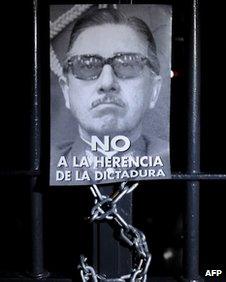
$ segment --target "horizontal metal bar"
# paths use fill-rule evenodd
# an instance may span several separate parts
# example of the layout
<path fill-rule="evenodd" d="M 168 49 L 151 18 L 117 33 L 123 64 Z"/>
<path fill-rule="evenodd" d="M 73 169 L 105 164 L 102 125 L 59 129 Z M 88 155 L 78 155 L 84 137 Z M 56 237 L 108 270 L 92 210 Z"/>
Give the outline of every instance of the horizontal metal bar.
<path fill-rule="evenodd" d="M 27 282 L 38 281 L 35 279 L 26 277 L 18 274 L 17 276 L 12 277 L 3 277 L 0 275 L 1 282 L 8 282 L 12 281 L 21 282 Z M 60 276 L 58 277 L 56 276 L 52 276 L 48 278 L 43 281 L 50 282 L 72 282 L 75 281 L 71 278 L 65 278 Z M 176 282 L 177 280 L 171 277 L 153 277 L 148 279 L 148 282 Z M 38 280 L 41 281 L 43 280 Z"/>
<path fill-rule="evenodd" d="M 1 276 L 0 274 L 0 281 L 3 282 L 14 282 L 12 281 L 19 282 L 32 282 L 37 281 L 37 279 L 31 278 L 29 278 L 20 274 L 14 276 L 13 277 L 11 273 L 11 276 Z M 75 281 L 71 278 L 67 278 L 60 275 L 61 276 L 52 276 L 48 278 L 47 278 L 43 281 L 50 282 L 71 282 Z M 152 278 L 148 278 L 147 282 L 176 282 L 179 280 L 171 277 L 150 277 Z M 213 278 L 205 278 L 204 282 L 212 282 L 213 280 Z M 221 282 L 226 282 L 226 279 L 222 278 Z M 43 280 L 38 280 L 41 281 Z"/>
<path fill-rule="evenodd" d="M 40 176 L 40 170 L 38 169 L 36 170 L 12 170 L 0 171 L 0 177 L 5 177 L 22 176 L 35 177 Z"/>
<path fill-rule="evenodd" d="M 209 180 L 226 180 L 226 174 L 220 174 L 202 173 L 187 174 L 179 173 L 173 173 L 172 176 L 172 180 L 179 180 L 192 181 Z"/>
<path fill-rule="evenodd" d="M 226 180 L 226 174 L 222 174 L 202 173 L 191 174 L 187 173 L 183 173 L 177 172 L 179 173 L 173 173 L 172 175 L 172 179 L 167 179 L 167 181 L 174 180 L 194 181 L 213 180 L 217 180 L 215 181 L 222 180 Z M 40 175 L 41 174 L 40 170 L 17 170 L 9 171 L 11 170 L 7 171 L 0 171 L 0 177 L 5 177 L 22 176 L 35 177 Z M 161 181 L 164 181 L 164 179 L 161 179 Z"/>
<path fill-rule="evenodd" d="M 37 281 L 36 279 L 24 277 L 22 275 L 18 275 L 18 277 L 2 277 L 0 274 L 0 281 L 3 282 L 14 282 L 12 281 L 19 282 L 32 282 Z M 176 278 L 164 277 L 153 277 L 146 281 L 151 282 L 177 282 L 178 280 L 174 279 Z M 55 277 L 51 277 L 46 279 L 43 281 L 50 282 L 73 282 L 73 279 L 71 278 Z M 205 278 L 204 282 L 212 282 L 213 280 L 213 278 Z M 222 278 L 221 282 L 226 282 L 226 279 Z M 39 281 L 41 281 L 40 279 Z"/>
<path fill-rule="evenodd" d="M 38 280 L 34 278 L 30 278 L 20 275 L 17 276 L 19 277 L 10 277 L 4 278 L 0 276 L 0 281 L 3 282 L 13 282 L 11 281 L 20 282 L 30 282 L 41 281 L 43 280 Z M 53 277 L 48 278 L 44 279 L 45 282 L 70 282 L 74 281 L 70 278 Z"/>

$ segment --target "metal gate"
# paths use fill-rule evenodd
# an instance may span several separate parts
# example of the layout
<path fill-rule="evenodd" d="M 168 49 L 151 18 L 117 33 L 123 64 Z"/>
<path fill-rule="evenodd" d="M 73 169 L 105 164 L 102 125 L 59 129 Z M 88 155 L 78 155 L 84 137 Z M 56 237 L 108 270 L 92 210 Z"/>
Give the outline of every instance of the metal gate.
<path fill-rule="evenodd" d="M 172 3 L 174 12 L 173 57 L 172 62 L 174 75 L 172 79 L 171 138 L 172 179 L 140 183 L 139 189 L 120 202 L 119 211 L 124 214 L 125 219 L 145 231 L 154 258 L 150 271 L 150 281 L 201 281 L 207 270 L 218 269 L 225 271 L 223 246 L 225 246 L 223 230 L 222 232 L 226 177 L 225 154 L 225 138 L 222 133 L 225 126 L 225 115 L 222 111 L 222 120 L 213 117 L 213 124 L 209 124 L 210 128 L 218 131 L 212 133 L 212 139 L 207 141 L 200 139 L 200 131 L 206 139 L 209 134 L 205 119 L 207 117 L 208 105 L 212 101 L 211 94 L 218 99 L 217 94 L 209 93 L 205 101 L 210 68 L 206 64 L 204 55 L 209 54 L 202 44 L 208 43 L 208 37 L 202 23 L 208 24 L 207 13 L 202 2 L 196 0 L 183 3 L 176 1 Z M 34 19 L 33 72 L 31 76 L 33 87 L 30 110 L 29 103 L 25 106 L 28 113 L 21 119 L 29 117 L 30 122 L 25 125 L 26 141 L 17 141 L 23 147 L 22 154 L 17 153 L 20 159 L 16 169 L 10 168 L 12 163 L 4 163 L 1 171 L 3 219 L 2 228 L 0 281 L 34 281 L 38 279 L 46 281 L 79 281 L 77 266 L 80 253 L 86 253 L 91 258 L 96 269 L 110 277 L 118 276 L 131 270 L 132 258 L 130 252 L 115 240 L 112 228 L 105 224 L 89 225 L 85 219 L 89 214 L 92 204 L 92 194 L 84 188 L 48 188 L 49 144 L 49 96 L 42 97 L 47 93 L 48 84 L 45 80 L 46 72 L 43 68 L 46 64 L 48 35 L 45 29 L 48 22 L 48 14 L 44 3 L 33 2 Z M 224 281 L 219 277 L 204 277 L 206 281 Z M 114 186 L 109 185 L 100 189 L 105 193 L 112 191 Z M 212 104 L 222 109 L 220 98 Z M 220 147 L 208 152 L 212 144 L 216 146 L 219 142 Z M 17 135 L 8 148 L 12 146 L 20 136 Z M 204 34 L 200 38 L 200 23 Z M 205 237 L 214 241 L 208 245 Z M 179 96 L 182 92 L 186 93 L 185 98 Z M 207 74 L 203 72 L 203 66 L 207 68 Z M 202 104 L 204 114 L 199 113 Z M 218 108 L 211 113 L 217 115 Z M 209 255 L 215 259 L 205 258 Z M 200 261 L 200 245 L 201 247 L 201 264 Z M 203 60 L 201 73 L 201 57 Z M 5 152 L 6 160 L 9 152 Z M 13 132 L 8 137 L 13 138 Z"/>

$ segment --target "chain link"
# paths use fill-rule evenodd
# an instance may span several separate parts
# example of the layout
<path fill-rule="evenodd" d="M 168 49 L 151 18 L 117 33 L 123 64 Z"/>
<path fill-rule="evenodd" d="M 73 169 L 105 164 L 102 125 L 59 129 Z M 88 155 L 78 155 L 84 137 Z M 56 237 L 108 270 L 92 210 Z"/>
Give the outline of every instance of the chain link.
<path fill-rule="evenodd" d="M 120 186 L 119 190 L 114 193 L 110 196 L 102 195 L 97 185 L 94 185 L 90 187 L 92 193 L 94 197 L 94 202 L 95 204 L 91 211 L 90 221 L 104 220 L 113 221 L 117 224 L 120 229 L 120 239 L 126 243 L 131 249 L 134 253 L 134 265 L 132 270 L 130 274 L 123 275 L 119 278 L 112 279 L 107 279 L 104 275 L 100 275 L 95 272 L 94 268 L 87 264 L 87 259 L 82 254 L 80 258 L 80 263 L 78 267 L 80 271 L 80 275 L 83 282 L 91 281 L 96 282 L 100 281 L 113 282 L 124 282 L 128 281 L 133 282 L 147 282 L 147 274 L 151 261 L 151 254 L 150 254 L 144 233 L 139 230 L 126 222 L 121 216 L 118 212 L 117 207 L 117 203 L 127 194 L 132 193 L 139 183 L 136 183 L 131 186 L 127 185 L 127 182 L 122 182 Z"/>

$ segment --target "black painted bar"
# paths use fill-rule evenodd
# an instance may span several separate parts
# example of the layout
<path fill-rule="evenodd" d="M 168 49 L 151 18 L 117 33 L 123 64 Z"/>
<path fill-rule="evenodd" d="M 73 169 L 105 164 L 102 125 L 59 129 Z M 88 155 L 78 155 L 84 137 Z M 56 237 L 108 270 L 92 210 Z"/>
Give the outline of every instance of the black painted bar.
<path fill-rule="evenodd" d="M 111 226 L 109 226 L 107 222 L 99 224 L 94 223 L 93 236 L 93 261 L 95 269 L 101 274 L 105 274 L 109 278 L 120 278 L 120 276 L 131 273 L 132 271 L 132 255 L 130 250 L 120 244 L 118 240 L 114 236 L 114 232 Z M 118 212 L 128 224 L 132 224 L 132 193 L 124 197 L 118 202 L 117 206 Z M 110 195 L 114 190 L 119 188 L 119 185 L 111 185 L 101 188 L 100 190 L 102 194 Z M 131 4 L 131 0 L 125 0 L 121 1 L 119 0 L 117 4 Z"/>
<path fill-rule="evenodd" d="M 12 275 L 9 277 L 1 277 L 1 282 L 32 282 L 37 281 L 36 279 L 34 280 L 35 279 L 19 276 L 21 277 L 13 276 Z M 40 281 L 53 282 L 81 282 L 79 281 L 74 281 L 74 280 L 70 278 L 66 278 L 59 276 L 60 277 L 55 276 L 45 279 Z M 149 282 L 176 282 L 178 281 L 171 277 L 154 277 L 147 280 Z M 209 279 L 204 279 L 207 281 L 209 281 Z M 220 281 L 223 282 L 225 282 L 225 280 Z M 211 278 L 210 281 L 211 282 L 212 282 Z M 112 282 L 114 282 L 113 280 Z"/>
<path fill-rule="evenodd" d="M 206 181 L 206 180 L 210 181 L 210 180 L 214 181 L 226 180 L 226 175 L 224 174 L 207 174 L 203 173 L 187 174 L 182 174 L 178 173 L 176 174 L 172 174 L 172 180 L 193 181 Z"/>
<path fill-rule="evenodd" d="M 34 54 L 33 81 L 33 87 L 31 111 L 31 154 L 30 152 L 31 160 L 31 170 L 38 172 L 40 169 L 40 161 L 41 139 L 41 120 L 40 97 L 40 84 L 39 80 L 40 76 L 39 64 L 38 51 L 38 5 L 37 0 L 33 0 L 34 24 Z M 43 196 L 38 187 L 38 181 L 39 179 L 37 175 L 33 175 L 30 180 L 31 190 L 31 239 L 32 243 L 31 248 L 31 266 L 30 275 L 35 278 L 42 278 L 47 276 L 44 270 L 43 240 Z"/>
<path fill-rule="evenodd" d="M 0 277 L 1 281 L 2 282 L 29 282 L 38 281 L 35 279 L 24 277 L 20 275 L 21 276 L 15 275 L 16 276 L 11 275 L 10 277 Z M 172 277 L 153 277 L 149 279 L 148 278 L 147 282 L 175 282 L 179 281 Z M 74 280 L 70 278 L 67 278 L 59 276 L 54 276 L 43 280 L 43 281 L 50 282 L 74 282 Z M 205 282 L 213 282 L 213 278 L 205 278 Z M 226 282 L 226 279 L 222 278 L 222 279 L 218 281 L 222 282 Z"/>
<path fill-rule="evenodd" d="M 225 181 L 226 179 L 226 174 L 200 173 L 191 173 L 193 174 L 185 173 L 187 174 L 181 173 L 172 173 L 172 178 L 167 180 L 161 179 L 157 181 L 170 181 L 174 180 L 181 181 L 207 181 L 205 180 L 212 181 Z M 33 177 L 41 175 L 39 170 L 21 170 L 13 171 L 9 170 L 11 171 L 0 171 L 0 176 L 3 177 L 9 177 L 28 176 Z"/>
<path fill-rule="evenodd" d="M 95 268 L 99 274 L 105 274 L 109 278 L 118 278 L 123 275 L 131 273 L 132 269 L 132 255 L 129 249 L 121 245 L 115 236 L 113 228 L 106 222 L 99 223 L 94 223 L 93 246 L 93 262 Z M 118 202 L 117 206 L 118 212 L 128 224 L 132 224 L 132 195 L 128 194 Z M 112 185 L 107 186 L 100 188 L 101 193 L 107 195 L 111 195 L 115 188 L 117 190 L 120 184 L 114 186 Z"/>
<path fill-rule="evenodd" d="M 199 14 L 199 0 L 192 0 L 188 2 L 192 6 L 189 12 L 190 12 L 190 44 L 189 48 L 190 52 L 189 61 L 189 114 L 188 120 L 189 124 L 188 129 L 188 136 L 189 140 L 188 149 L 188 172 L 191 174 L 196 174 L 200 172 L 200 83 L 201 79 L 200 46 L 200 37 Z M 200 281 L 199 270 L 199 191 L 199 181 L 191 181 L 187 183 L 186 198 L 185 225 L 185 237 L 184 260 L 184 281 Z"/>

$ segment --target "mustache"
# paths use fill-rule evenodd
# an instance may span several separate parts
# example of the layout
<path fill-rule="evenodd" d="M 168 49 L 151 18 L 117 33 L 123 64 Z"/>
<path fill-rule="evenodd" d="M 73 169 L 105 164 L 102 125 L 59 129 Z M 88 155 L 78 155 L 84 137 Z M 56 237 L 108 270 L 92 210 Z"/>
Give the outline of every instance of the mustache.
<path fill-rule="evenodd" d="M 125 103 L 119 98 L 114 95 L 110 95 L 108 96 L 109 95 L 102 97 L 92 102 L 91 107 L 92 108 L 94 108 L 98 106 L 98 105 L 105 104 L 114 104 L 121 107 L 125 107 Z"/>

